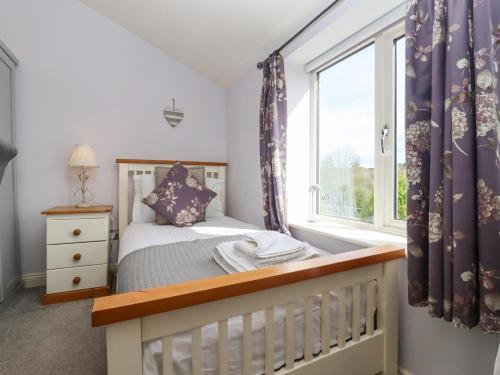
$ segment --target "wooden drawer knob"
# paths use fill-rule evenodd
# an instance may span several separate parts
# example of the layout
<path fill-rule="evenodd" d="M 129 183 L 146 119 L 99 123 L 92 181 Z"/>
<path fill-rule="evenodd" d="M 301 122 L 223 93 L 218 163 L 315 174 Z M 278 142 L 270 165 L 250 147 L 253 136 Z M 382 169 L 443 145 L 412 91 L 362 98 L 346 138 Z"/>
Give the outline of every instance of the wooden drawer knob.
<path fill-rule="evenodd" d="M 78 285 L 80 283 L 81 279 L 81 278 L 77 276 L 78 277 L 74 277 L 73 279 L 73 283 L 74 285 Z"/>
<path fill-rule="evenodd" d="M 74 261 L 79 261 L 81 258 L 81 254 L 79 253 L 75 253 L 73 257 Z"/>
<path fill-rule="evenodd" d="M 73 235 L 75 236 L 79 236 L 81 234 L 81 230 L 80 229 L 76 229 L 73 231 Z"/>

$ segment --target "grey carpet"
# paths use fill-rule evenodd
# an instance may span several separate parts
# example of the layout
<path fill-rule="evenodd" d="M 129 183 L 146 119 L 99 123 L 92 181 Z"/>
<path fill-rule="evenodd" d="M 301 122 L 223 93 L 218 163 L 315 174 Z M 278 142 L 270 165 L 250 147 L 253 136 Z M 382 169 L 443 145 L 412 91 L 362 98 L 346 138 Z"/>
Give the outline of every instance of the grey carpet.
<path fill-rule="evenodd" d="M 104 328 L 92 328 L 90 324 L 92 300 L 84 300 L 44 306 L 40 305 L 40 297 L 43 292 L 43 288 L 22 289 L 8 301 L 0 313 L 0 375 L 63 375 L 106 375 L 106 361 L 105 332 Z"/>

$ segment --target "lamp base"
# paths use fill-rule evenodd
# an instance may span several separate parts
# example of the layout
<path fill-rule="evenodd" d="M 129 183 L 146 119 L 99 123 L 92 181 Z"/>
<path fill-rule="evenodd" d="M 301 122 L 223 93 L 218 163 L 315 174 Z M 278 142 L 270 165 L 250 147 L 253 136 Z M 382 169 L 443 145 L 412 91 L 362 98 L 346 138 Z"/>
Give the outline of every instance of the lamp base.
<path fill-rule="evenodd" d="M 75 207 L 80 208 L 86 208 L 91 207 L 91 204 L 87 203 L 79 203 L 75 205 Z"/>

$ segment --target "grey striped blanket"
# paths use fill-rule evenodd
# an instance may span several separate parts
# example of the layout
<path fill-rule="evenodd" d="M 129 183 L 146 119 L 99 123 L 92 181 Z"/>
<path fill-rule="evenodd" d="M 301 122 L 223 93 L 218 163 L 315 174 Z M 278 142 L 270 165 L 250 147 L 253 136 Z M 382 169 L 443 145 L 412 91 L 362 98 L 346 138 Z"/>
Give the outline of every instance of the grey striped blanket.
<path fill-rule="evenodd" d="M 227 274 L 213 259 L 213 250 L 218 243 L 229 241 L 237 241 L 243 239 L 243 234 L 234 236 L 224 236 L 213 238 L 182 242 L 150 247 L 138 250 L 126 256 L 119 264 L 117 278 L 117 293 L 127 292 L 173 284 L 199 279 L 207 278 Z"/>

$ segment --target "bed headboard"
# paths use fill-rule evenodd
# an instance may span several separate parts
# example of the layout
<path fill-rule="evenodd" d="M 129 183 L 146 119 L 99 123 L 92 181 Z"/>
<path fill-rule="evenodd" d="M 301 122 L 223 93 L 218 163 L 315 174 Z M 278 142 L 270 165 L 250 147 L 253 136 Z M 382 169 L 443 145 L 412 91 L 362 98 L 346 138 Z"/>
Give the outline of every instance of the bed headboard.
<path fill-rule="evenodd" d="M 118 184 L 119 192 L 119 202 L 118 206 L 119 224 L 119 230 L 121 235 L 129 223 L 129 212 L 132 208 L 129 201 L 129 189 L 133 186 L 130 182 L 132 174 L 154 174 L 156 166 L 173 166 L 176 160 L 155 160 L 133 159 L 125 159 L 119 158 L 115 160 L 119 167 L 119 180 Z M 187 168 L 204 166 L 205 172 L 205 178 L 217 179 L 221 181 L 221 191 L 217 191 L 222 203 L 223 211 L 226 212 L 226 173 L 227 163 L 218 162 L 179 161 Z"/>

